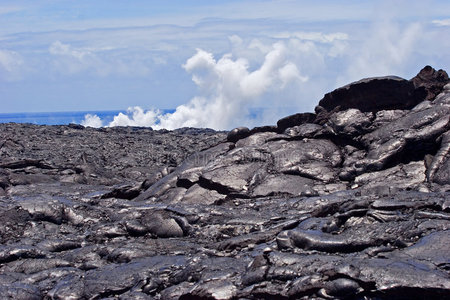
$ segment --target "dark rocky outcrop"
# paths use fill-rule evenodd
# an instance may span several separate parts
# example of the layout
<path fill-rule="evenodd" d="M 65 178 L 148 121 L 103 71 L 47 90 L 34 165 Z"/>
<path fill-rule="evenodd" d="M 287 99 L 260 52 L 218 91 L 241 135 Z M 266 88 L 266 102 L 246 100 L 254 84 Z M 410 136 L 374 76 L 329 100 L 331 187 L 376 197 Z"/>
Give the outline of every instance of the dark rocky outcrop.
<path fill-rule="evenodd" d="M 450 80 L 447 73 L 441 69 L 437 71 L 430 66 L 426 66 L 413 78 L 411 79 L 416 89 L 421 90 L 425 90 L 426 93 L 425 100 L 431 100 L 435 98 L 441 92 L 443 88 Z"/>
<path fill-rule="evenodd" d="M 374 113 L 385 110 L 410 109 L 424 100 L 434 99 L 442 90 L 445 85 L 450 82 L 449 78 L 446 72 L 442 70 L 437 71 L 429 66 L 425 66 L 415 77 L 410 80 L 406 80 L 395 76 L 379 77 L 363 79 L 340 88 L 326 94 L 315 109 L 317 116 L 315 122 L 323 125 L 333 112 L 342 111 L 352 108 L 356 108 L 362 112 L 370 112 Z"/>
<path fill-rule="evenodd" d="M 414 84 L 407 80 L 394 76 L 388 76 L 384 77 L 377 77 L 364 79 L 339 88 L 329 93 L 325 94 L 324 98 L 320 100 L 318 105 L 328 111 L 331 111 L 338 107 L 342 110 L 353 108 L 357 108 L 365 112 L 369 111 L 372 112 L 387 109 L 407 109 L 412 107 L 422 99 L 417 99 L 413 97 L 415 88 Z"/>
<path fill-rule="evenodd" d="M 307 123 L 313 123 L 316 118 L 316 115 L 312 113 L 296 113 L 298 114 L 291 115 L 283 118 L 278 121 L 277 124 L 278 132 L 281 133 L 285 131 L 288 128 L 300 125 Z"/>
<path fill-rule="evenodd" d="M 450 292 L 449 265 L 450 217 L 450 86 L 446 72 L 426 67 L 412 80 L 389 77 L 362 80 L 329 93 L 320 102 L 315 114 L 307 113 L 293 115 L 282 119 L 274 126 L 235 129 L 228 133 L 197 129 L 179 129 L 175 131 L 157 131 L 141 128 L 119 128 L 95 129 L 76 126 L 45 126 L 1 124 L 0 161 L 0 296 L 15 299 L 431 299 L 444 299 Z"/>
<path fill-rule="evenodd" d="M 239 127 L 230 131 L 227 136 L 227 141 L 232 142 L 237 142 L 237 141 L 250 135 L 250 131 L 249 128 L 245 127 Z"/>

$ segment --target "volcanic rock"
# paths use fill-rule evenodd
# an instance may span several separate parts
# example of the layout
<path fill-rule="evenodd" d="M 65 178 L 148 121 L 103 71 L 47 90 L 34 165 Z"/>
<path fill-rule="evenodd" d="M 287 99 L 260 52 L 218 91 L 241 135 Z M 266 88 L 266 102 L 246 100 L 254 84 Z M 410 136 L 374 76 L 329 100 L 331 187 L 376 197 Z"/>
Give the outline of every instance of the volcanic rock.
<path fill-rule="evenodd" d="M 316 117 L 316 115 L 312 113 L 298 113 L 293 115 L 285 117 L 279 120 L 278 119 L 277 126 L 278 132 L 283 132 L 288 128 L 300 125 L 307 123 L 313 123 Z"/>
<path fill-rule="evenodd" d="M 322 124 L 327 120 L 332 112 L 343 111 L 352 108 L 358 109 L 362 112 L 371 112 L 375 113 L 383 110 L 410 109 L 424 100 L 434 99 L 450 81 L 446 72 L 442 70 L 437 71 L 427 65 L 418 75 L 409 81 L 395 76 L 369 78 L 358 81 L 337 89 L 327 94 L 320 100 L 318 105 L 315 110 L 317 115 L 316 122 Z"/>
<path fill-rule="evenodd" d="M 231 142 L 235 142 L 250 135 L 250 130 L 246 127 L 238 127 L 240 128 L 236 128 L 230 131 L 227 136 L 227 141 Z"/>
<path fill-rule="evenodd" d="M 450 82 L 448 75 L 445 71 L 441 69 L 437 71 L 430 66 L 426 66 L 413 78 L 411 79 L 416 89 L 420 90 L 424 90 L 426 93 L 425 100 L 431 100 L 435 98 L 442 90 L 445 85 Z"/>
<path fill-rule="evenodd" d="M 0 163 L 0 296 L 12 299 L 412 299 L 444 299 L 450 292 L 449 266 L 450 220 L 450 87 L 445 71 L 426 67 L 410 81 L 395 77 L 365 79 L 329 93 L 321 100 L 315 114 L 303 113 L 282 118 L 275 126 L 235 129 L 228 133 L 204 129 L 183 128 L 173 131 L 128 127 L 93 129 L 77 125 L 61 126 L 39 126 L 28 124 L 1 124 Z"/>

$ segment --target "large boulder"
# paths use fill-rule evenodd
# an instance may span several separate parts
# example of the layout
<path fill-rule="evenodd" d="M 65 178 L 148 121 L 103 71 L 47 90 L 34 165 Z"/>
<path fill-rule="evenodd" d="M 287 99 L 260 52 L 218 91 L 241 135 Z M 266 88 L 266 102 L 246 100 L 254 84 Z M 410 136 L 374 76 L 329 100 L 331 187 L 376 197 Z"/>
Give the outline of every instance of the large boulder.
<path fill-rule="evenodd" d="M 250 131 L 249 128 L 245 127 L 239 127 L 230 131 L 227 136 L 227 141 L 230 142 L 237 142 L 237 141 L 250 135 Z"/>
<path fill-rule="evenodd" d="M 442 70 L 437 71 L 430 66 L 426 66 L 413 78 L 409 81 L 396 76 L 392 76 L 368 78 L 360 80 L 339 88 L 325 95 L 319 102 L 315 109 L 317 117 L 315 122 L 321 124 L 325 123 L 333 112 L 346 110 L 352 108 L 358 109 L 362 112 L 376 112 L 384 110 L 410 109 L 424 100 L 430 100 L 435 98 L 438 94 L 442 92 L 443 88 L 450 80 L 446 72 Z"/>
<path fill-rule="evenodd" d="M 291 115 L 278 120 L 277 125 L 277 129 L 280 133 L 285 131 L 285 129 L 307 123 L 313 123 L 316 118 L 316 115 L 312 113 L 296 113 L 298 114 Z"/>
<path fill-rule="evenodd" d="M 413 83 L 407 80 L 394 76 L 366 78 L 339 88 L 327 94 L 320 100 L 318 106 L 314 109 L 318 116 L 316 122 L 321 124 L 325 122 L 331 112 L 340 111 L 352 108 L 358 109 L 362 112 L 376 112 L 382 110 L 403 109 L 407 109 L 411 108 L 423 100 L 424 97 L 415 93 L 415 87 Z"/>

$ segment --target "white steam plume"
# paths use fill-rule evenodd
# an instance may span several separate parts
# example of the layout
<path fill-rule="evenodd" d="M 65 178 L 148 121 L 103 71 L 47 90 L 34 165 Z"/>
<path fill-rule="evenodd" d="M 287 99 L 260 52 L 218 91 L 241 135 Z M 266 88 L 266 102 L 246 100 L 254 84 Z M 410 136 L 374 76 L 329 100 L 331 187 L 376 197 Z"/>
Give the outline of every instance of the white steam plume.
<path fill-rule="evenodd" d="M 156 129 L 173 129 L 183 127 L 207 127 L 215 129 L 229 129 L 239 126 L 255 126 L 274 123 L 278 118 L 290 113 L 310 111 L 324 93 L 344 84 L 369 76 L 394 74 L 401 75 L 403 70 L 416 55 L 415 50 L 421 41 L 422 25 L 418 23 L 411 23 L 403 25 L 391 22 L 389 18 L 374 23 L 370 31 L 370 35 L 363 31 L 365 37 L 359 40 L 352 39 L 345 33 L 324 34 L 315 32 L 311 33 L 300 32 L 284 33 L 276 37 L 280 40 L 274 43 L 256 39 L 247 42 L 235 35 L 230 37 L 231 52 L 217 59 L 209 52 L 199 49 L 182 67 L 190 74 L 198 89 L 198 95 L 185 104 L 178 106 L 174 113 L 162 114 L 154 109 L 146 111 L 138 107 L 129 108 L 126 114 L 120 113 L 106 126 L 150 126 Z M 101 125 L 98 116 L 91 116 L 83 122 L 90 124 Z M 252 116 L 252 112 L 257 107 L 265 109 L 261 115 Z M 283 107 L 292 109 L 282 111 Z"/>
<path fill-rule="evenodd" d="M 220 60 L 216 61 L 211 53 L 198 49 L 196 54 L 183 65 L 186 71 L 192 74 L 192 78 L 198 87 L 202 96 L 193 98 L 189 103 L 178 107 L 174 113 L 165 115 L 160 117 L 160 127 L 170 129 L 187 126 L 198 127 L 209 127 L 217 129 L 226 129 L 237 125 L 236 120 L 243 122 L 248 115 L 250 106 L 256 104 L 268 90 L 282 90 L 292 82 L 306 82 L 308 78 L 301 75 L 296 65 L 290 61 L 287 47 L 283 42 L 273 44 L 271 51 L 266 54 L 263 62 L 259 68 L 253 71 L 249 71 L 249 62 L 243 58 L 234 59 L 230 54 L 224 55 Z"/>
<path fill-rule="evenodd" d="M 97 115 L 87 114 L 86 114 L 84 119 L 85 120 L 81 121 L 81 125 L 85 126 L 86 127 L 91 127 L 98 128 L 103 126 L 103 123 L 101 119 Z"/>
<path fill-rule="evenodd" d="M 145 111 L 141 108 L 137 106 L 133 107 L 127 108 L 127 114 L 120 113 L 114 117 L 113 121 L 109 123 L 108 127 L 121 126 L 140 126 L 144 127 L 149 126 L 155 126 L 159 113 L 158 111 L 148 110 L 150 111 Z"/>
<path fill-rule="evenodd" d="M 132 107 L 128 109 L 126 114 L 120 112 L 107 126 L 150 126 L 156 129 L 173 129 L 183 127 L 207 127 L 217 129 L 229 129 L 235 126 L 241 125 L 248 121 L 250 108 L 256 105 L 275 105 L 275 99 L 262 103 L 264 96 L 269 92 L 276 92 L 281 94 L 291 86 L 297 86 L 308 81 L 308 77 L 301 74 L 292 54 L 297 51 L 295 43 L 276 42 L 269 47 L 260 66 L 254 70 L 250 70 L 250 65 L 248 59 L 241 57 L 234 59 L 232 54 L 226 54 L 217 61 L 211 53 L 198 49 L 196 54 L 187 60 L 183 67 L 188 73 L 192 74 L 192 80 L 197 85 L 200 96 L 193 97 L 187 104 L 179 105 L 173 113 L 162 114 L 158 111 L 152 110 L 145 111 L 139 107 Z M 85 120 L 81 123 L 89 126 L 100 125 L 98 116 L 86 115 Z M 261 49 L 255 49 L 252 51 L 261 51 Z"/>

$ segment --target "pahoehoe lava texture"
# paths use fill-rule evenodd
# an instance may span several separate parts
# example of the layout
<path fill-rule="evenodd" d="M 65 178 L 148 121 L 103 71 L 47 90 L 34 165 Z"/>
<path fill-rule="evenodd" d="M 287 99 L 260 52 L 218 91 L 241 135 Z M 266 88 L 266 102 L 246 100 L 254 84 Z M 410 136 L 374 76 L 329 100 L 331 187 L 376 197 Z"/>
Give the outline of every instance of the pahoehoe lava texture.
<path fill-rule="evenodd" d="M 38 126 L 27 124 L 0 124 L 0 295 L 2 299 L 396 299 L 443 299 L 450 294 L 450 87 L 447 73 L 427 66 L 412 80 L 390 77 L 364 79 L 326 94 L 313 113 L 301 113 L 283 118 L 274 126 L 234 129 L 229 134 L 205 129 L 181 129 L 173 131 L 156 131 L 146 128 L 118 128 L 96 129 L 79 126 Z"/>

